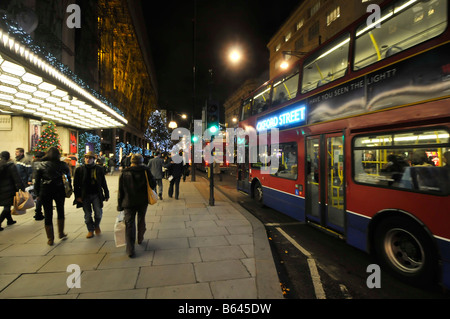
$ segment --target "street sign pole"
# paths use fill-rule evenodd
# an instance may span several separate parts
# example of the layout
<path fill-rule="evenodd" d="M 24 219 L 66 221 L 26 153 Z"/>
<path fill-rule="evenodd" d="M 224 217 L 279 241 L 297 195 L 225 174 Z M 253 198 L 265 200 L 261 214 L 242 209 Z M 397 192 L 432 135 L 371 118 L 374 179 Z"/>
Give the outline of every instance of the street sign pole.
<path fill-rule="evenodd" d="M 209 175 L 210 179 L 210 193 L 209 204 L 210 206 L 214 206 L 215 205 L 214 194 L 214 168 L 213 170 L 214 161 L 213 163 L 209 163 L 208 168 Z"/>

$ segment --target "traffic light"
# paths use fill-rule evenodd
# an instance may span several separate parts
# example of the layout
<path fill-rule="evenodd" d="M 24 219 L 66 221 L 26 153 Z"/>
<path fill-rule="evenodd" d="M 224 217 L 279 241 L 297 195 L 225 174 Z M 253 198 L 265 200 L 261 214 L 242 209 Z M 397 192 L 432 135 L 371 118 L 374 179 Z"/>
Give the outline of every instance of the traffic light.
<path fill-rule="evenodd" d="M 198 140 L 198 136 L 196 135 L 192 135 L 191 140 L 193 143 L 197 142 Z"/>
<path fill-rule="evenodd" d="M 220 119 L 219 112 L 219 106 L 217 102 L 209 102 L 207 106 L 207 113 L 206 117 L 207 121 L 207 127 L 210 131 L 212 133 L 217 133 L 219 130 L 219 117 Z"/>

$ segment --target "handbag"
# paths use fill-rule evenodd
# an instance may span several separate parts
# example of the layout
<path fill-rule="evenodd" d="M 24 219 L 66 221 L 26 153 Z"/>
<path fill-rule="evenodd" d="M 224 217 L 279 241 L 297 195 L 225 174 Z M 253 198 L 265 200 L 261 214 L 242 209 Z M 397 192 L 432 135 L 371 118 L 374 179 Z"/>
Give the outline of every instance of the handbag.
<path fill-rule="evenodd" d="M 126 227 L 124 219 L 124 211 L 120 211 L 116 219 L 114 226 L 114 238 L 116 247 L 121 247 L 126 245 Z"/>
<path fill-rule="evenodd" d="M 25 191 L 19 190 L 16 194 L 14 198 L 13 203 L 14 207 L 13 212 L 14 215 L 18 215 L 25 214 L 27 209 L 33 208 L 35 205 L 33 198 L 30 193 Z"/>
<path fill-rule="evenodd" d="M 66 198 L 70 198 L 73 192 L 73 190 L 71 184 L 69 182 L 66 174 L 63 174 L 62 177 L 64 187 Z"/>
<path fill-rule="evenodd" d="M 145 170 L 145 172 L 147 187 L 148 203 L 151 205 L 153 205 L 157 203 L 158 199 L 158 197 L 156 193 L 150 186 L 148 180 L 147 172 Z"/>

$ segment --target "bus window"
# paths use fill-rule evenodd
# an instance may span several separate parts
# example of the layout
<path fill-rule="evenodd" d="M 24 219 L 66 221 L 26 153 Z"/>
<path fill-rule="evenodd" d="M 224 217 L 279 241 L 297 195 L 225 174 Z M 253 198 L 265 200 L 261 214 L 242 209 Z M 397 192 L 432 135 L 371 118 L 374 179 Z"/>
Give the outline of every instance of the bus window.
<path fill-rule="evenodd" d="M 272 86 L 268 85 L 263 87 L 255 93 L 253 100 L 252 112 L 252 116 L 260 113 L 268 109 L 270 104 L 270 91 L 271 87 Z"/>
<path fill-rule="evenodd" d="M 354 66 L 354 70 L 358 70 L 406 49 L 437 36 L 443 32 L 447 26 L 447 1 L 442 0 L 426 1 L 407 1 L 403 0 L 383 11 L 380 20 L 382 26 L 376 29 L 376 22 L 369 25 L 365 22 L 357 29 L 356 34 Z M 407 5 L 414 2 L 414 5 Z"/>
<path fill-rule="evenodd" d="M 258 146 L 250 146 L 249 149 L 250 151 L 249 158 L 251 153 L 253 156 L 253 160 L 250 160 L 251 166 L 252 169 L 256 169 L 261 170 L 259 169 L 266 168 L 269 164 L 270 166 L 270 160 L 267 153 L 268 149 L 267 145 L 260 145 Z"/>
<path fill-rule="evenodd" d="M 303 70 L 302 93 L 305 93 L 342 77 L 345 75 L 348 64 L 348 56 L 350 39 L 350 35 L 348 34 L 337 39 L 320 50 L 305 60 Z"/>
<path fill-rule="evenodd" d="M 299 73 L 297 68 L 292 72 L 288 74 L 273 85 L 272 100 L 272 106 L 276 106 L 292 99 L 296 97 L 298 89 Z"/>
<path fill-rule="evenodd" d="M 289 143 L 280 143 L 278 148 L 279 166 L 277 172 L 273 176 L 289 179 L 296 180 L 298 175 L 298 160 L 297 145 L 294 141 Z"/>
<path fill-rule="evenodd" d="M 354 141 L 353 150 L 354 178 L 356 182 L 373 185 L 443 195 L 450 194 L 450 135 L 446 130 L 437 129 L 422 131 L 412 131 L 390 134 L 357 137 Z"/>
<path fill-rule="evenodd" d="M 241 121 L 246 120 L 250 115 L 251 117 L 251 103 L 252 99 L 247 99 L 249 100 L 245 100 L 242 105 L 241 117 Z"/>

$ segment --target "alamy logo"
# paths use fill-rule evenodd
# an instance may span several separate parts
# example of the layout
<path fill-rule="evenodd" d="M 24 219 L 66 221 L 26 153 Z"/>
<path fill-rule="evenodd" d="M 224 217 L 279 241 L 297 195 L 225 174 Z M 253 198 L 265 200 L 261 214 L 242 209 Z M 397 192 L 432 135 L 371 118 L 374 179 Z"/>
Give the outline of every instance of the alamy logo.
<path fill-rule="evenodd" d="M 381 273 L 380 266 L 376 264 L 369 264 L 366 270 L 367 273 L 371 273 L 368 277 L 366 281 L 366 284 L 369 289 L 377 288 L 381 288 Z"/>
<path fill-rule="evenodd" d="M 67 13 L 71 13 L 68 17 L 66 21 L 66 23 L 67 27 L 71 29 L 76 28 L 81 28 L 81 10 L 79 5 L 75 4 L 71 4 L 67 7 L 66 11 Z"/>
<path fill-rule="evenodd" d="M 372 27 L 381 28 L 380 20 L 381 18 L 381 10 L 379 5 L 373 4 L 369 4 L 371 5 L 368 5 L 366 12 L 371 12 L 373 13 L 369 15 L 366 21 L 368 27 Z"/>
<path fill-rule="evenodd" d="M 226 129 L 225 138 L 222 138 L 218 135 L 213 135 L 208 129 L 202 132 L 202 120 L 194 120 L 194 135 L 198 137 L 197 141 L 193 143 L 194 156 L 193 161 L 198 164 L 204 161 L 210 163 L 223 163 L 225 159 L 229 163 L 235 162 L 239 164 L 246 163 L 264 163 L 260 170 L 261 174 L 273 174 L 277 172 L 279 167 L 279 130 L 276 128 L 272 128 L 268 131 L 264 130 L 257 131 L 253 129 L 232 128 Z M 171 149 L 171 154 L 172 158 L 175 163 L 188 163 L 191 146 L 191 134 L 189 130 L 185 128 L 179 128 L 172 131 L 171 137 L 172 141 L 180 141 Z M 203 146 L 201 141 L 209 141 L 208 143 Z M 180 150 L 183 150 L 183 156 L 179 155 Z M 248 155 L 248 162 L 244 161 Z M 234 156 L 236 148 L 236 159 Z M 268 140 L 270 134 L 270 144 Z M 223 154 L 226 154 L 224 159 Z"/>
<path fill-rule="evenodd" d="M 66 281 L 67 286 L 69 289 L 76 288 L 81 288 L 81 269 L 79 265 L 75 264 L 69 264 L 66 270 L 68 272 L 73 272 L 68 277 Z"/>

